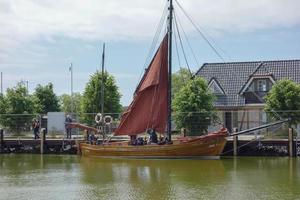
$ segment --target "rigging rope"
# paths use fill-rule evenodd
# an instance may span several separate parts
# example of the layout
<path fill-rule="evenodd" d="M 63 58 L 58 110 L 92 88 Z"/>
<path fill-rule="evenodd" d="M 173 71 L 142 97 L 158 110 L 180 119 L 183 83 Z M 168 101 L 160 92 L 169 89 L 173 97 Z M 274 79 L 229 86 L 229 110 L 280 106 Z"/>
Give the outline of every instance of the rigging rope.
<path fill-rule="evenodd" d="M 161 36 L 162 28 L 163 26 L 166 21 L 165 19 L 167 15 L 166 15 L 168 4 L 167 6 L 167 2 L 163 10 L 162 15 L 158 24 L 157 27 L 156 31 L 151 44 L 148 54 L 146 58 L 146 60 L 144 64 L 144 69 L 146 68 L 148 63 L 152 56 L 154 51 L 155 51 L 155 48 L 157 45 L 160 34 Z"/>
<path fill-rule="evenodd" d="M 245 146 L 247 146 L 247 145 L 252 143 L 256 141 L 260 141 L 261 138 L 255 138 L 246 143 L 237 147 L 238 150 Z M 233 147 L 232 149 L 229 150 L 225 152 L 222 152 L 221 155 L 225 155 L 229 153 L 230 152 L 234 151 Z"/>
<path fill-rule="evenodd" d="M 178 27 L 177 21 L 176 19 L 176 15 L 174 15 L 175 26 L 179 40 L 181 48 L 184 58 L 185 61 L 191 77 L 193 77 L 192 73 L 190 69 L 189 64 L 187 60 L 186 53 L 185 53 L 182 41 Z"/>
<path fill-rule="evenodd" d="M 174 32 L 174 36 L 176 51 L 178 62 L 180 68 L 179 72 L 180 78 L 181 78 L 183 83 L 186 83 L 184 76 L 182 73 L 180 73 L 183 68 L 182 67 L 180 57 L 178 48 L 177 35 L 176 31 Z M 174 14 L 175 16 L 175 13 Z"/>
<path fill-rule="evenodd" d="M 181 5 L 177 0 L 175 0 L 175 1 L 181 10 L 184 14 L 189 20 L 196 29 L 200 34 L 203 38 L 209 45 L 214 51 L 223 61 L 224 63 L 225 61 L 222 56 L 218 53 L 217 49 L 212 45 L 205 35 L 200 29 L 197 25 L 193 20 L 187 13 Z M 243 81 L 237 74 L 236 71 L 232 70 L 230 70 L 236 77 L 238 80 Z M 260 96 L 259 96 L 253 91 L 252 90 L 253 95 L 257 97 L 258 99 L 263 100 Z M 224 51 L 220 48 L 222 52 L 226 54 L 225 51 Z M 179 22 L 180 24 L 180 21 Z"/>
<path fill-rule="evenodd" d="M 179 54 L 177 40 L 177 35 L 175 30 L 174 35 L 174 36 L 176 51 L 177 56 L 179 67 L 181 68 L 182 65 L 181 64 L 180 55 Z"/>
<path fill-rule="evenodd" d="M 139 80 L 141 80 L 142 77 L 144 73 L 146 68 L 150 61 L 149 60 L 151 59 L 156 47 L 158 43 L 158 40 L 162 32 L 163 28 L 162 28 L 163 26 L 166 22 L 167 12 L 168 4 L 166 3 L 163 10 L 160 20 L 157 26 L 155 34 L 153 38 L 150 46 L 149 51 L 145 60 L 145 62 L 142 70 L 139 76 Z M 141 81 L 139 81 L 136 87 L 138 87 L 139 83 Z"/>
<path fill-rule="evenodd" d="M 183 8 L 180 3 L 176 0 L 175 1 L 176 3 L 179 7 L 183 13 L 188 19 L 195 28 L 197 31 L 207 43 L 218 57 L 224 62 L 225 62 L 225 60 L 217 50 L 208 39 L 205 35 L 200 29 L 199 27 L 187 13 Z"/>
<path fill-rule="evenodd" d="M 225 62 L 224 58 L 221 55 L 205 35 L 200 29 L 190 16 L 187 13 L 178 1 L 179 0 L 175 0 L 176 3 L 179 7 L 183 13 L 188 19 L 198 32 L 202 37 L 208 44 L 223 62 Z M 187 42 L 198 65 L 199 65 L 197 61 L 196 57 L 192 49 L 186 34 L 179 20 L 176 19 L 176 15 L 174 16 L 177 29 L 177 33 L 178 31 L 179 33 L 178 28 L 177 20 L 181 28 L 182 29 Z M 232 70 L 230 70 L 236 77 L 238 80 L 243 81 L 237 74 L 236 71 Z M 252 90 L 253 95 L 257 97 L 258 99 L 262 100 L 260 96 L 259 96 L 253 91 Z M 228 57 L 231 59 L 225 52 L 224 50 L 220 48 L 223 53 Z M 183 49 L 182 41 L 180 37 L 179 35 L 179 37 L 180 41 L 182 49 Z M 281 119 L 280 115 L 274 111 L 273 112 L 274 114 L 278 116 Z M 184 55 L 185 60 L 186 58 L 185 52 Z M 215 44 L 214 40 L 212 40 Z M 189 70 L 191 74 L 190 68 Z M 184 50 L 182 51 L 184 52 Z M 187 63 L 187 60 L 186 61 Z M 189 65 L 188 67 L 189 68 Z"/>
<path fill-rule="evenodd" d="M 179 27 L 182 29 L 184 35 L 189 47 L 196 62 L 198 66 L 200 66 L 193 50 L 186 34 L 180 21 L 181 20 L 177 20 L 176 14 L 174 12 L 174 17 L 175 25 L 176 29 L 175 33 L 176 47 L 177 54 L 180 66 L 180 61 L 178 49 L 176 36 L 176 30 L 177 31 L 178 36 L 182 50 L 183 55 L 189 71 L 191 75 L 192 78 L 193 76 L 188 63 L 186 54 L 184 50 L 182 41 L 179 30 Z M 208 44 L 219 58 L 224 62 L 225 62 L 225 60 L 213 45 L 205 34 L 200 30 L 200 26 L 195 23 L 194 21 L 187 13 L 178 1 L 179 0 L 175 0 L 176 3 L 179 7 L 183 13 L 198 32 L 202 37 Z M 235 70 L 230 70 L 236 77 L 238 80 L 243 81 L 237 74 Z M 251 91 L 255 97 L 259 99 L 263 102 L 263 99 L 253 91 Z M 273 114 L 275 114 L 279 119 L 283 119 L 282 118 L 279 113 L 275 112 L 277 111 L 272 110 Z M 231 60 L 232 60 L 230 56 L 221 48 L 219 47 L 220 50 Z M 216 42 L 211 38 L 210 38 L 213 43 L 217 46 Z M 266 69 L 268 68 L 264 68 L 264 69 L 266 73 L 271 73 Z M 258 67 L 258 68 L 263 67 L 261 66 L 265 63 L 261 63 Z M 178 22 L 179 24 L 179 26 L 178 27 Z"/>
<path fill-rule="evenodd" d="M 174 17 L 176 21 L 177 24 L 177 20 L 180 28 L 181 28 L 181 29 L 184 35 L 186 41 L 190 49 L 195 61 L 197 64 L 197 66 L 201 66 L 200 65 L 196 56 L 190 43 L 186 33 L 184 30 L 182 25 L 180 21 L 176 16 L 176 15 L 175 13 L 175 17 Z"/>

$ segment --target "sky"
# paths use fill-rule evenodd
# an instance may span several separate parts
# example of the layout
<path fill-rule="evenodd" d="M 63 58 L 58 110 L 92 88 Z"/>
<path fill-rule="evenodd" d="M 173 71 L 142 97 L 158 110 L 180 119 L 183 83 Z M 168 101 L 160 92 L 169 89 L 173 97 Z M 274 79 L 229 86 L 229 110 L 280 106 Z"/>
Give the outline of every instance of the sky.
<path fill-rule="evenodd" d="M 125 106 L 131 102 L 133 92 L 143 71 L 155 32 L 167 1 L 163 0 L 68 0 L 53 1 L 49 0 L 0 0 L 0 70 L 3 74 L 3 88 L 14 87 L 18 81 L 28 81 L 29 92 L 33 91 L 37 84 L 53 83 L 55 92 L 59 95 L 66 93 L 70 94 L 71 90 L 69 66 L 73 62 L 74 84 L 74 92 L 82 92 L 91 75 L 101 68 L 101 49 L 104 41 L 106 45 L 106 70 L 113 75 L 122 95 L 121 104 Z M 177 0 L 222 56 L 223 60 L 219 58 L 183 14 L 175 1 L 174 8 L 179 24 L 182 24 L 181 35 L 186 34 L 193 51 L 190 50 L 187 42 L 184 43 L 191 70 L 195 71 L 199 69 L 203 63 L 214 62 L 250 61 L 292 59 L 300 59 L 300 0 L 253 0 L 249 1 L 241 0 Z M 175 53 L 173 72 L 178 70 L 180 66 Z M 182 59 L 180 63 L 182 68 L 186 66 Z"/>

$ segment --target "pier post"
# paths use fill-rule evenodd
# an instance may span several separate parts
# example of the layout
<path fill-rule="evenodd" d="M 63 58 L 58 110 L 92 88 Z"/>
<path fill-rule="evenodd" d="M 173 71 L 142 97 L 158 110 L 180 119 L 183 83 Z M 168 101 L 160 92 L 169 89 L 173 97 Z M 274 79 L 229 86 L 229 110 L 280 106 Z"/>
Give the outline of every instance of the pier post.
<path fill-rule="evenodd" d="M 294 157 L 295 154 L 294 153 L 293 137 L 293 128 L 289 128 L 288 134 L 289 148 L 288 147 L 289 155 L 290 157 Z"/>
<path fill-rule="evenodd" d="M 186 128 L 181 128 L 181 135 L 184 137 L 186 137 L 186 131 L 187 133 Z"/>
<path fill-rule="evenodd" d="M 40 147 L 40 153 L 43 154 L 44 154 L 44 148 L 46 137 L 46 130 L 47 129 L 43 128 L 41 130 L 42 135 L 41 133 Z"/>
<path fill-rule="evenodd" d="M 234 135 L 236 136 L 233 136 L 233 155 L 236 156 L 238 155 L 238 135 Z M 237 128 L 233 128 L 233 133 L 236 133 L 237 132 Z"/>
<path fill-rule="evenodd" d="M 80 146 L 80 142 L 77 138 L 77 140 L 75 140 L 75 142 L 77 150 L 77 155 L 81 155 Z"/>
<path fill-rule="evenodd" d="M 0 129 L 0 153 L 2 153 L 4 149 L 4 133 L 3 129 Z"/>

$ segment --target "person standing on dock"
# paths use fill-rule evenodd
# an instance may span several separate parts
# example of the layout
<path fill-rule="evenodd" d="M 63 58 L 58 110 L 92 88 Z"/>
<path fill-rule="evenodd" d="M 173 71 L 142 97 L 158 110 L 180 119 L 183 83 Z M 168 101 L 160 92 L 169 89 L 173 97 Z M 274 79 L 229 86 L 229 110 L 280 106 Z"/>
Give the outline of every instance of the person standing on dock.
<path fill-rule="evenodd" d="M 34 137 L 34 139 L 39 139 L 40 138 L 39 135 L 39 125 L 40 127 L 39 122 L 35 117 L 32 121 L 32 126 Z"/>
<path fill-rule="evenodd" d="M 67 137 L 67 139 L 71 139 L 71 138 L 72 132 L 71 134 L 72 129 L 70 125 L 71 122 L 72 124 L 72 120 L 70 115 L 67 115 L 65 122 L 65 126 Z"/>

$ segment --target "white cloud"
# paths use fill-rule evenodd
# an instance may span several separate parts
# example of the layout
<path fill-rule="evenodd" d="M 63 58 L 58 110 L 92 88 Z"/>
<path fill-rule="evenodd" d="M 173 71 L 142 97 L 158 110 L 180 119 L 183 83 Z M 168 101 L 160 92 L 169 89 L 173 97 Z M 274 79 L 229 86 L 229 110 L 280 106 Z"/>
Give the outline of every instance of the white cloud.
<path fill-rule="evenodd" d="M 300 24 L 300 1 L 296 0 L 253 0 L 249 1 L 239 0 L 220 0 L 216 1 L 204 0 L 199 1 L 183 1 L 184 7 L 191 11 L 191 15 L 195 16 L 195 19 L 202 25 L 209 28 L 213 28 L 228 31 L 253 31 L 259 29 L 276 28 L 281 27 L 285 28 L 294 26 Z"/>
<path fill-rule="evenodd" d="M 35 41 L 41 38 L 51 42 L 56 36 L 76 38 L 87 40 L 126 40 L 131 39 L 135 40 L 148 38 L 152 37 L 164 6 L 167 0 L 158 0 L 154 1 L 144 0 L 90 0 L 86 1 L 82 0 L 63 0 L 57 1 L 45 0 L 41 1 L 37 0 L 0 0 L 0 59 L 8 55 L 5 55 L 20 44 Z M 194 18 L 196 22 L 210 32 L 217 34 L 224 31 L 253 31 L 259 29 L 265 29 L 275 27 L 288 27 L 299 25 L 300 21 L 300 1 L 296 0 L 254 0 L 250 1 L 238 0 L 217 0 L 213 1 L 209 0 L 179 0 L 188 13 Z M 185 30 L 191 30 L 190 24 Z M 180 16 L 180 11 L 178 8 L 177 12 Z"/>
<path fill-rule="evenodd" d="M 35 75 L 24 78 L 36 81 L 58 79 L 62 82 L 68 74 L 56 75 L 61 67 L 52 67 L 55 72 L 40 70 L 37 75 L 35 70 L 47 66 L 63 66 L 70 62 L 70 57 L 74 58 L 76 54 L 71 54 L 58 55 L 65 51 L 58 48 L 69 43 L 60 43 L 66 39 L 74 39 L 85 40 L 86 45 L 79 47 L 88 50 L 94 48 L 95 41 L 142 40 L 152 38 L 167 0 L 62 0 L 58 1 L 48 0 L 0 0 L 0 69 L 15 75 L 11 77 L 5 76 L 11 85 L 24 76 L 24 69 Z M 250 32 L 258 30 L 288 28 L 300 25 L 300 0 L 253 0 L 249 1 L 243 0 L 178 0 L 195 21 L 211 35 L 219 36 L 226 32 Z M 178 7 L 174 2 L 186 31 L 191 31 L 193 27 L 183 17 Z M 135 79 L 132 74 L 114 74 L 120 79 Z M 79 78 L 83 83 L 88 78 L 88 73 Z"/>
<path fill-rule="evenodd" d="M 0 42 L 1 46 L 14 46 L 18 43 L 39 38 L 47 38 L 59 35 L 76 38 L 92 40 L 97 39 L 113 40 L 126 39 L 142 39 L 152 36 L 154 32 L 154 28 L 158 22 L 164 5 L 166 0 L 155 1 L 141 0 L 91 0 L 87 1 L 81 0 L 42 1 L 36 0 L 2 0 L 0 3 Z M 289 27 L 299 24 L 300 20 L 300 1 L 296 0 L 254 0 L 250 1 L 238 0 L 219 0 L 215 1 L 207 0 L 181 0 L 183 6 L 193 17 L 198 23 L 208 29 L 214 29 L 226 31 L 249 31 L 280 26 L 281 27 Z"/>

